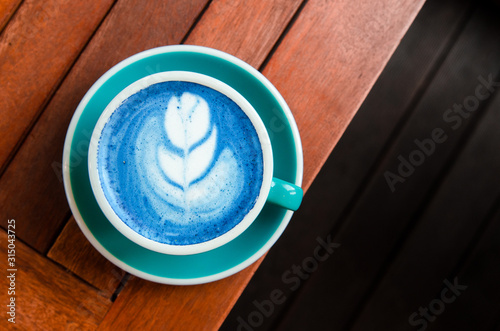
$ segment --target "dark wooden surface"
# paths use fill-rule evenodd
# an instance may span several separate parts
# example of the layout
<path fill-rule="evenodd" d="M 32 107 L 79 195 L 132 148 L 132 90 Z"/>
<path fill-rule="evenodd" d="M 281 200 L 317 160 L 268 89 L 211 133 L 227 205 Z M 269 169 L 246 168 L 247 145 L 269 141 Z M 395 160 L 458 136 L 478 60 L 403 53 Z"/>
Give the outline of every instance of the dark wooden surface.
<path fill-rule="evenodd" d="M 16 10 L 21 2 L 21 0 L 4 0 L 0 1 L 0 32 L 4 27 L 5 25 Z"/>
<path fill-rule="evenodd" d="M 304 190 L 309 187 L 360 106 L 422 5 L 423 1 L 398 0 L 341 2 L 327 1 L 243 1 L 215 0 L 167 1 L 105 0 L 86 2 L 52 0 L 48 1 L 28 0 L 23 1 L 3 0 L 0 5 L 0 171 L 1 244 L 4 248 L 8 219 L 16 219 L 16 238 L 19 269 L 19 303 L 17 328 L 22 330 L 109 329 L 154 329 L 213 330 L 220 326 L 264 258 L 234 276 L 211 284 L 181 287 L 161 285 L 134 278 L 115 267 L 98 254 L 78 229 L 67 205 L 61 179 L 62 146 L 69 122 L 77 105 L 90 86 L 109 68 L 132 54 L 157 46 L 183 43 L 210 46 L 236 55 L 260 70 L 275 84 L 289 104 L 301 132 L 305 157 Z M 11 326 L 4 317 L 0 326 L 4 329 Z M 1 291 L 2 302 L 8 300 L 7 291 Z"/>
<path fill-rule="evenodd" d="M 101 256 L 99 252 L 93 248 L 81 231 L 73 217 L 71 217 L 46 256 L 63 266 L 73 273 L 77 275 L 87 282 L 105 293 L 107 297 L 111 297 L 120 282 L 125 277 L 125 272 Z M 75 250 L 73 247 L 79 247 Z"/>
<path fill-rule="evenodd" d="M 0 173 L 4 170 L 9 157 L 13 155 L 17 147 L 29 130 L 47 102 L 58 86 L 112 4 L 111 0 L 80 2 L 55 0 L 39 1 L 27 0 L 17 11 L 2 33 L 0 43 L 0 70 L 4 82 L 0 91 L 0 131 L 10 133 L 1 135 L 0 140 Z"/>
<path fill-rule="evenodd" d="M 37 330 L 66 329 L 70 330 L 85 329 L 95 329 L 103 319 L 112 302 L 99 292 L 70 273 L 63 272 L 59 266 L 20 242 L 16 240 L 16 268 L 14 286 L 10 284 L 12 279 L 6 277 L 12 273 L 6 270 L 0 282 L 5 293 L 2 297 L 6 307 L 8 303 L 7 289 L 11 288 L 15 291 L 16 317 L 16 324 L 7 323 L 8 315 L 4 312 L 2 323 L 2 329 L 30 330 Z M 0 231 L 0 244 L 6 248 L 9 242 L 5 231 Z M 7 249 L 2 249 L 0 255 L 1 261 L 7 261 Z"/>
<path fill-rule="evenodd" d="M 473 98 L 480 83 L 479 77 L 500 81 L 500 24 L 497 18 L 500 11 L 498 4 L 486 2 L 432 0 L 427 2 L 308 192 L 302 206 L 280 240 L 270 252 L 224 323 L 222 330 L 233 330 L 246 322 L 254 330 L 313 330 L 317 329 L 350 330 L 489 330 L 499 327 L 500 290 L 497 284 L 500 274 L 496 260 L 500 251 L 497 243 L 500 203 L 499 87 L 492 93 L 480 87 L 480 94 L 490 94 L 475 106 Z M 435 150 L 392 192 L 384 175 L 387 170 L 398 174 L 399 156 L 406 158 L 417 149 L 415 141 L 430 138 L 435 129 L 442 129 L 448 139 L 436 145 Z M 309 260 L 318 244 L 316 238 L 328 238 L 340 245 L 328 259 L 315 267 Z M 439 301 L 448 280 L 468 287 L 451 303 L 445 303 L 442 312 Z M 442 118 L 449 108 L 469 102 L 473 110 L 460 121 Z M 287 300 L 273 306 L 273 312 L 259 320 L 271 295 L 277 289 L 283 292 Z M 436 311 L 425 326 L 418 312 L 421 307 Z M 289 280 L 295 266 L 301 266 L 304 275 L 296 274 L 297 283 Z"/>

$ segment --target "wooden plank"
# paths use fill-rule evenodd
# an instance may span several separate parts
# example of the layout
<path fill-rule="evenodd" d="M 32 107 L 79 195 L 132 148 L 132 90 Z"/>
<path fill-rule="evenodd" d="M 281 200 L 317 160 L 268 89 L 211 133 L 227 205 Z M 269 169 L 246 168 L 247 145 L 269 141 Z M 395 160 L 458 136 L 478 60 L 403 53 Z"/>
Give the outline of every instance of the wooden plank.
<path fill-rule="evenodd" d="M 417 315 L 412 320 L 413 325 L 409 324 L 409 318 L 420 306 L 427 307 L 443 287 L 443 281 L 449 278 L 469 247 L 477 232 L 483 230 L 482 225 L 485 218 L 492 216 L 487 214 L 499 202 L 495 199 L 500 195 L 500 159 L 497 155 L 500 148 L 500 132 L 497 127 L 500 122 L 500 92 L 495 98 L 474 134 L 470 139 L 428 208 L 407 240 L 381 282 L 361 313 L 353 329 L 364 330 L 369 326 L 376 329 L 389 326 L 398 330 L 413 329 L 422 317 Z M 485 272 L 480 279 L 489 279 L 496 276 Z M 486 330 L 477 322 L 475 329 Z M 476 194 L 479 187 L 481 194 Z M 482 304 L 478 309 L 485 309 Z"/>
<path fill-rule="evenodd" d="M 242 272 L 216 282 L 206 284 L 189 286 L 176 286 L 162 285 L 135 278 L 128 282 L 99 327 L 99 330 L 113 330 L 117 329 L 136 330 L 147 330 L 157 328 L 160 324 L 162 330 L 216 330 L 234 304 L 244 287 L 240 284 L 247 284 L 253 274 L 251 267 Z"/>
<path fill-rule="evenodd" d="M 83 329 L 88 330 L 95 329 L 106 313 L 112 302 L 103 296 L 95 289 L 77 279 L 31 249 L 18 240 L 15 240 L 15 271 L 5 271 L 10 275 L 14 274 L 14 286 L 11 282 L 12 278 L 1 277 L 0 284 L 4 290 L 2 294 L 3 302 L 7 305 L 11 297 L 15 297 L 15 325 L 8 323 L 5 312 L 3 324 L 21 330 L 68 330 Z M 7 261 L 8 236 L 4 230 L 0 230 L 0 257 L 3 261 Z M 10 296 L 7 291 L 11 286 L 14 292 Z M 15 221 L 16 227 L 22 221 Z"/>
<path fill-rule="evenodd" d="M 0 131 L 9 133 L 0 135 L 0 175 L 4 170 L 7 162 L 22 138 L 35 120 L 42 107 L 64 76 L 112 4 L 113 0 L 105 0 L 86 2 L 81 2 L 58 0 L 37 1 L 33 0 L 27 0 L 22 5 L 15 16 L 0 37 L 0 75 L 2 79 L 0 83 Z"/>
<path fill-rule="evenodd" d="M 294 265 L 301 265 L 302 261 L 312 255 L 317 245 L 317 236 L 325 237 L 354 196 L 375 163 L 380 152 L 406 110 L 419 92 L 420 86 L 433 74 L 435 65 L 447 54 L 445 44 L 449 42 L 467 11 L 468 6 L 461 1 L 427 1 L 356 115 L 315 180 L 304 199 L 301 208 L 295 214 L 286 231 L 267 256 L 255 274 L 220 330 L 235 330 L 239 324 L 239 317 L 246 319 L 256 308 L 254 300 L 261 302 L 269 298 L 270 293 L 275 289 L 282 289 L 288 299 L 286 302 L 276 306 L 272 315 L 265 318 L 258 330 L 271 330 L 293 300 L 293 296 L 296 292 L 289 289 L 296 283 L 288 284 L 284 283 L 282 277 Z M 398 80 L 404 80 L 405 84 L 398 84 Z"/>
<path fill-rule="evenodd" d="M 396 2 L 387 1 L 381 4 L 366 3 L 308 2 L 287 34 L 266 67 L 264 72 L 285 96 L 291 107 L 302 130 L 304 150 L 315 161 L 306 163 L 304 187 L 309 187 L 316 173 L 342 133 L 397 44 L 421 6 L 422 2 Z M 258 266 L 257 262 L 245 270 L 227 279 L 201 286 L 180 287 L 156 286 L 141 280 L 129 282 L 114 304 L 101 326 L 105 329 L 122 326 L 148 328 L 160 321 L 165 329 L 215 329 L 220 326 L 231 305 L 237 298 Z M 343 91 L 348 80 L 355 81 L 358 87 L 357 91 L 349 90 L 342 99 L 331 91 Z M 146 292 L 150 285 L 155 290 L 148 290 L 144 301 L 148 309 L 130 303 Z M 380 25 L 366 27 L 365 22 L 380 18 Z M 313 127 L 306 115 L 316 118 L 323 117 Z M 343 48 L 336 48 L 340 44 L 350 43 L 354 37 L 355 46 L 347 45 Z M 334 104 L 336 111 L 326 114 L 320 109 L 332 109 Z M 310 97 L 296 97 L 304 91 L 310 92 Z M 321 128 L 335 131 L 319 135 Z M 133 317 L 146 312 L 148 316 L 140 319 Z M 175 307 L 178 302 L 180 306 L 186 305 L 185 309 L 179 310 Z M 316 84 L 309 81 L 313 76 Z M 354 13 L 367 13 L 364 15 L 354 15 Z M 173 316 L 171 311 L 179 313 Z"/>
<path fill-rule="evenodd" d="M 112 66 L 127 57 L 146 49 L 170 43 L 179 43 L 207 1 L 200 0 L 189 3 L 181 1 L 173 2 L 124 0 L 116 4 L 54 96 L 16 156 L 0 180 L 0 205 L 3 212 L 8 215 L 13 215 L 25 221 L 19 224 L 18 236 L 40 252 L 47 252 L 68 216 L 69 210 L 62 184 L 61 164 L 63 143 L 68 126 L 74 111 L 84 94 L 99 77 Z M 128 41 L 124 42 L 123 36 L 130 36 Z M 6 220 L 2 219 L 1 223 L 4 227 Z M 31 183 L 28 188 L 25 183 Z M 26 201 L 32 202 L 26 206 Z"/>
<path fill-rule="evenodd" d="M 256 68 L 260 66 L 282 33 L 284 29 L 300 5 L 302 0 L 289 1 L 285 0 L 269 1 L 260 0 L 252 1 L 250 6 L 248 2 L 240 1 L 222 0 L 212 2 L 206 13 L 202 16 L 195 29 L 186 42 L 188 44 L 206 46 L 216 48 L 238 57 Z"/>
<path fill-rule="evenodd" d="M 423 1 L 396 1 L 388 0 L 376 3 L 361 0 L 355 2 L 327 3 L 308 3 L 283 42 L 263 72 L 275 85 L 287 101 L 296 119 L 304 146 L 304 187 L 308 188 L 326 160 L 375 82 L 390 57 L 423 4 Z"/>
<path fill-rule="evenodd" d="M 460 285 L 467 286 L 467 288 L 462 290 L 453 302 L 446 305 L 442 314 L 436 317 L 434 321 L 428 324 L 430 331 L 435 330 L 498 330 L 500 325 L 497 325 L 498 321 L 498 313 L 500 309 L 500 285 L 498 281 L 500 277 L 500 266 L 498 262 L 498 256 L 500 252 L 500 243 L 498 239 L 500 235 L 500 210 L 498 210 L 491 220 L 479 242 L 465 263 L 455 275 L 451 275 L 451 278 L 456 276 Z M 433 296 L 440 299 L 440 291 Z"/>
<path fill-rule="evenodd" d="M 462 147 L 461 138 L 480 113 L 476 112 L 454 129 L 443 118 L 443 114 L 456 103 L 463 103 L 475 90 L 480 83 L 478 75 L 485 77 L 498 72 L 500 68 L 499 63 L 492 59 L 500 55 L 500 45 L 495 20 L 484 13 L 475 15 L 432 82 L 404 127 L 403 131 L 391 145 L 389 151 L 374 173 L 366 191 L 362 195 L 344 221 L 344 226 L 332 234 L 333 241 L 342 244 L 342 249 L 321 265 L 316 273 L 312 275 L 301 291 L 280 328 L 305 326 L 303 321 L 312 320 L 313 324 L 309 326 L 328 324 L 336 328 L 346 327 L 362 302 L 368 290 L 373 286 L 392 251 L 398 244 L 401 237 L 414 223 L 415 217 L 433 188 L 434 182 L 440 179 L 447 164 L 453 156 L 453 151 Z M 385 171 L 397 172 L 401 157 L 406 157 L 416 149 L 415 139 L 423 140 L 429 138 L 437 127 L 443 129 L 447 137 L 445 142 L 438 144 L 432 156 L 428 158 L 392 193 L 384 176 Z M 482 101 L 482 105 L 489 101 Z"/>
<path fill-rule="evenodd" d="M 90 243 L 83 234 L 73 218 L 73 216 L 66 225 L 47 255 L 50 258 L 68 269 L 75 274 L 102 291 L 102 296 L 111 297 L 118 285 L 124 277 L 125 272 L 119 268 L 115 266 L 101 255 Z"/>
<path fill-rule="evenodd" d="M 158 36 L 160 28 L 166 29 L 163 15 L 146 25 L 142 20 L 134 24 L 126 21 L 132 12 L 137 12 L 142 3 L 131 3 L 117 4 L 82 56 L 41 118 L 33 132 L 34 137 L 30 136 L 0 182 L 1 186 L 5 188 L 0 195 L 4 194 L 4 200 L 8 211 L 16 212 L 17 217 L 29 218 L 33 224 L 25 230 L 24 237 L 36 247 L 44 251 L 66 216 L 68 209 L 62 187 L 54 170 L 61 171 L 52 167 L 61 157 L 62 142 L 72 112 L 82 95 L 99 75 L 119 60 L 143 49 L 153 47 L 169 40 L 178 44 L 189 27 L 188 23 L 183 25 L 184 32 L 175 30 L 180 26 L 178 22 L 171 22 L 173 35 Z M 248 38 L 248 34 L 253 25 L 249 20 L 242 21 L 238 28 L 233 26 L 233 34 L 224 33 L 227 37 L 221 38 L 222 32 L 212 34 L 212 39 L 200 38 L 204 30 L 209 28 L 219 20 L 220 11 L 233 16 L 227 20 L 233 21 L 249 10 L 243 2 L 237 6 L 233 3 L 227 2 L 228 9 L 222 9 L 220 5 L 215 3 L 205 12 L 203 20 L 190 35 L 188 42 L 193 43 L 202 39 L 216 48 L 225 50 L 232 44 L 245 44 L 241 41 Z M 67 252 L 63 249 L 72 242 L 72 236 L 65 236 L 57 241 L 57 245 L 51 249 L 49 255 L 91 283 L 101 288 L 114 280 L 114 276 L 108 273 L 101 279 L 102 271 L 89 267 L 82 256 L 82 252 Z M 289 10 L 283 10 L 284 1 L 275 3 L 262 2 L 259 6 L 267 8 L 270 21 L 273 25 L 272 33 L 265 34 L 259 30 L 253 37 L 253 43 L 273 44 L 279 37 L 299 3 L 286 1 Z M 132 35 L 140 26 L 143 35 L 138 37 L 142 44 L 129 44 L 126 49 L 120 49 L 119 45 L 102 42 L 101 39 L 112 40 L 116 28 L 127 25 L 131 31 L 120 31 L 124 35 Z M 31 190 L 18 190 L 14 188 L 20 180 L 36 183 Z M 151 11 L 158 10 L 158 5 L 152 4 L 140 14 L 146 18 L 152 15 Z M 191 23 L 203 7 L 201 2 L 196 10 L 189 12 Z M 52 224 L 38 224 L 43 215 L 51 215 Z M 29 199 L 39 202 L 35 205 L 24 206 L 23 202 Z M 235 56 L 244 55 L 244 49 L 235 50 Z M 248 52 L 255 52 L 256 47 L 247 47 Z M 39 142 L 38 136 L 44 136 L 44 142 Z M 37 168 L 24 165 L 37 163 Z M 44 153 L 38 153 L 41 143 Z M 179 9 L 165 8 L 166 12 Z M 189 21 L 181 16 L 178 20 Z M 102 58 L 102 54 L 107 54 L 107 59 Z M 98 275 L 96 279 L 92 279 L 93 274 Z M 276 15 L 281 15 L 279 21 Z M 89 259 L 95 258 L 90 254 Z M 261 63 L 253 62 L 257 66 Z M 255 20 L 261 19 L 256 16 Z"/>
<path fill-rule="evenodd" d="M 0 0 L 0 32 L 2 31 L 4 27 L 7 23 L 16 10 L 20 4 L 22 0 Z"/>

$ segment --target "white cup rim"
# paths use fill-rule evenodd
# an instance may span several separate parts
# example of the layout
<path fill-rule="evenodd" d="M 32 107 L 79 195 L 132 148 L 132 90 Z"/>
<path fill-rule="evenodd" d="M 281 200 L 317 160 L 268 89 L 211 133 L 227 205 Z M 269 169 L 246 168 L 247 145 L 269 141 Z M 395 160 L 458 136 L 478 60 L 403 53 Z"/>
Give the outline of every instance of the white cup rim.
<path fill-rule="evenodd" d="M 273 159 L 271 143 L 266 129 L 259 115 L 252 105 L 237 91 L 225 83 L 208 75 L 187 71 L 167 71 L 150 75 L 136 81 L 128 86 L 115 96 L 101 114 L 94 128 L 90 141 L 88 156 L 88 170 L 92 191 L 100 208 L 106 217 L 117 230 L 129 239 L 139 245 L 150 250 L 165 254 L 176 255 L 188 255 L 202 253 L 224 245 L 237 237 L 249 227 L 260 213 L 267 199 L 271 186 L 273 174 Z M 110 116 L 127 98 L 143 89 L 155 84 L 169 81 L 182 81 L 196 83 L 209 87 L 227 96 L 239 106 L 251 121 L 256 131 L 262 148 L 263 160 L 263 179 L 259 194 L 253 207 L 236 226 L 219 236 L 204 242 L 186 245 L 173 245 L 165 243 L 160 243 L 145 237 L 136 232 L 120 219 L 109 203 L 102 189 L 97 167 L 97 160 L 98 144 L 102 131 Z"/>

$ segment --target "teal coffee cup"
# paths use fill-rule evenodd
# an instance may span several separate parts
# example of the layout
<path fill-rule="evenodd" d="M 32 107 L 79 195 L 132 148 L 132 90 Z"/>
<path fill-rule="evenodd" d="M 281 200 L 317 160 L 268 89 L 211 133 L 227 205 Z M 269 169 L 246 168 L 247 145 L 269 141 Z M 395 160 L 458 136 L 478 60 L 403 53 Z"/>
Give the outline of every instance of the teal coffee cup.
<path fill-rule="evenodd" d="M 258 216 L 266 202 L 288 209 L 297 210 L 302 199 L 302 188 L 273 176 L 273 150 L 266 128 L 257 112 L 243 96 L 227 84 L 207 75 L 186 71 L 166 71 L 147 76 L 129 85 L 110 102 L 96 123 L 90 142 L 88 164 L 90 180 L 94 195 L 101 209 L 113 226 L 125 236 L 139 245 L 160 253 L 179 255 L 197 254 L 217 248 L 234 239 L 247 229 Z"/>

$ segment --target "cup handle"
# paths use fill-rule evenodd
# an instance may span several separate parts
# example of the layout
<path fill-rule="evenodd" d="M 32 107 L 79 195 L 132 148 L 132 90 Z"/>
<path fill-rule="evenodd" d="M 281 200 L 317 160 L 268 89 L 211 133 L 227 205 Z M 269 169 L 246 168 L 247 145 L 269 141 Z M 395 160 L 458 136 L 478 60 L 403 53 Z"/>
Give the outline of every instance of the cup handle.
<path fill-rule="evenodd" d="M 303 195 L 303 190 L 299 187 L 295 185 L 277 178 L 272 178 L 271 188 L 267 200 L 267 201 L 271 203 L 290 210 L 296 211 L 299 207 L 301 203 Z"/>

